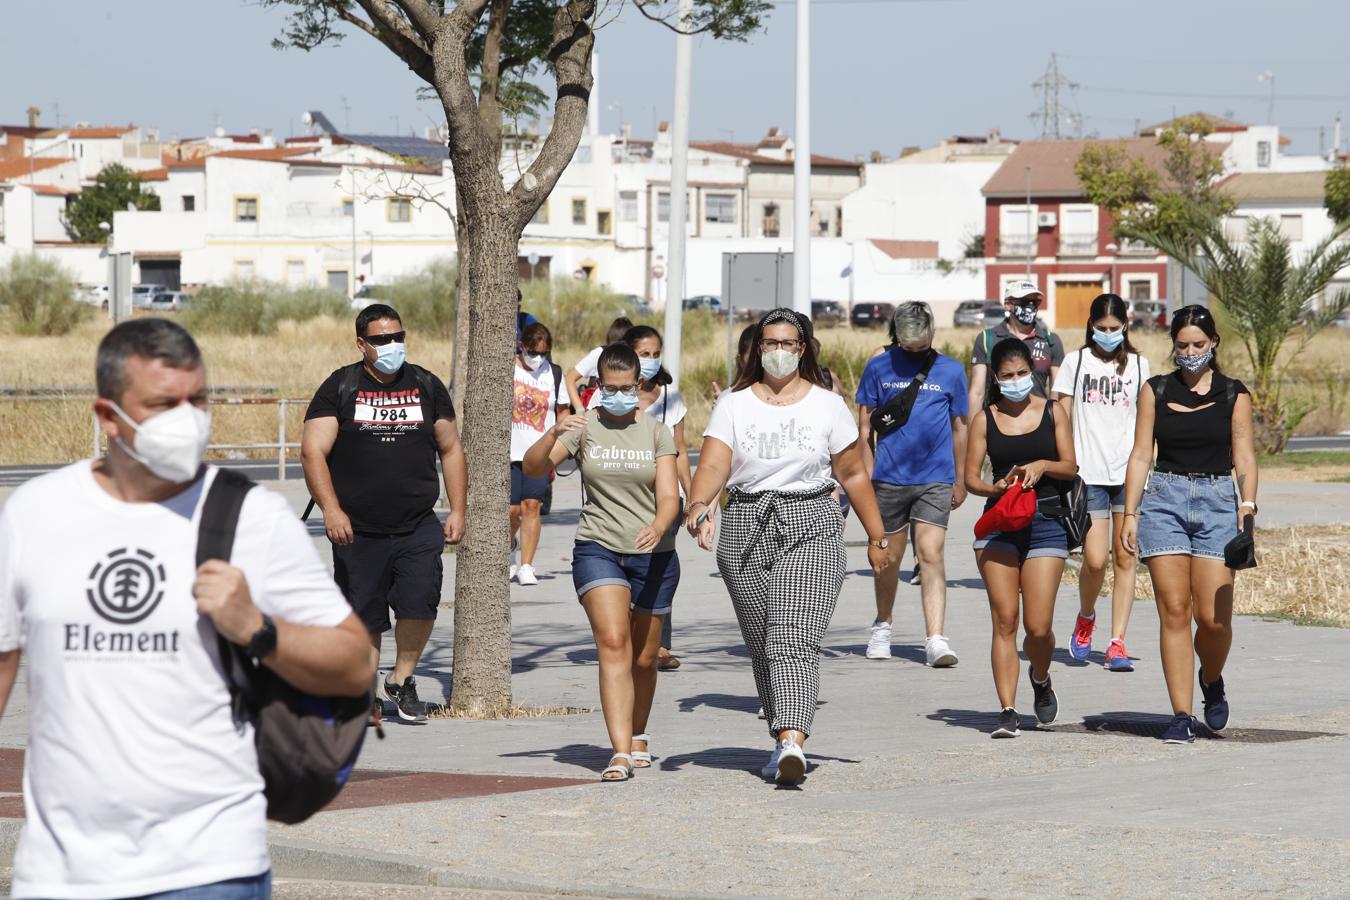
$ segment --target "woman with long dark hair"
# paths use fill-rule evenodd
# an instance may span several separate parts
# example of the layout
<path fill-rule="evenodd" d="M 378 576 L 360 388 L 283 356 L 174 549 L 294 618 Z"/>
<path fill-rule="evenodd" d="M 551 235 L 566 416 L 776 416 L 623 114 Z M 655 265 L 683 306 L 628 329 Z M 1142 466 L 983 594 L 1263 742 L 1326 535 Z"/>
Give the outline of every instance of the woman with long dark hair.
<path fill-rule="evenodd" d="M 989 600 L 993 625 L 991 663 L 1001 710 L 992 738 L 1012 738 L 1020 735 L 1020 718 L 1015 708 L 1019 664 L 1016 641 L 1020 615 L 1025 634 L 1023 645 L 1034 695 L 1033 708 L 1039 724 L 1050 725 L 1057 718 L 1058 702 L 1048 671 L 1056 641 L 1052 629 L 1055 598 L 1068 554 L 1068 536 L 1062 520 L 1045 516 L 1038 509 L 1029 525 L 1016 531 L 998 531 L 975 542 L 976 557 Z M 1067 417 L 1056 413 L 1052 400 L 1031 395 L 1035 385 L 1033 362 L 1025 341 L 1007 337 L 993 346 L 989 359 L 993 377 L 989 405 L 970 422 L 965 472 L 968 493 L 988 498 L 986 511 L 1015 483 L 1032 490 L 1050 479 L 1071 480 L 1076 473 L 1073 439 Z M 995 482 L 986 482 L 981 475 L 987 454 Z"/>
<path fill-rule="evenodd" d="M 1221 373 L 1217 356 L 1220 338 L 1213 316 L 1206 308 L 1192 304 L 1175 312 L 1170 329 L 1177 368 L 1169 374 L 1151 377 L 1141 393 L 1134 444 L 1127 470 L 1124 548 L 1142 558 L 1149 568 L 1159 615 L 1161 655 L 1173 716 L 1163 738 L 1168 743 L 1190 743 L 1194 740 L 1193 689 L 1194 659 L 1199 656 L 1205 724 L 1214 733 L 1227 726 L 1230 712 L 1222 673 L 1232 644 L 1233 571 L 1225 564 L 1224 547 L 1238 534 L 1243 516 L 1255 516 L 1258 475 L 1253 437 L 1251 396 L 1244 384 Z"/>
<path fill-rule="evenodd" d="M 1128 308 L 1125 300 L 1114 294 L 1101 294 L 1091 302 L 1083 347 L 1067 356 L 1058 370 L 1052 392 L 1072 424 L 1076 460 L 1087 491 L 1092 523 L 1083 545 L 1083 563 L 1079 576 L 1080 608 L 1068 648 L 1073 659 L 1086 662 L 1091 652 L 1098 597 L 1104 583 L 1108 558 L 1113 564 L 1111 637 L 1103 663 L 1109 671 L 1133 671 L 1133 664 L 1123 642 L 1134 598 L 1136 559 L 1120 544 L 1124 524 L 1125 478 L 1130 450 L 1122 436 L 1134 434 L 1139 393 L 1150 374 L 1149 362 L 1132 346 L 1128 332 Z"/>
<path fill-rule="evenodd" d="M 573 582 L 593 629 L 600 666 L 600 697 L 612 749 L 610 764 L 600 775 L 605 781 L 623 781 L 651 761 L 645 733 L 656 686 L 656 663 L 662 619 L 669 614 L 679 579 L 679 560 L 674 548 L 679 504 L 674 443 L 668 428 L 638 410 L 639 359 L 632 349 L 622 343 L 605 348 L 598 360 L 600 406 L 594 411 L 565 417 L 530 448 L 523 462 L 527 476 L 538 477 L 569 457 L 576 458 L 586 490 L 573 553 Z M 635 732 L 644 739 L 642 751 L 634 751 Z"/>
<path fill-rule="evenodd" d="M 638 409 L 671 429 L 676 449 L 676 463 L 682 503 L 688 496 L 692 485 L 692 475 L 684 424 L 687 411 L 679 390 L 673 387 L 673 378 L 662 365 L 663 340 L 658 330 L 644 324 L 627 328 L 621 340 L 635 351 L 641 364 Z M 669 671 L 679 668 L 680 660 L 671 653 L 673 638 L 672 616 L 664 617 L 658 663 L 658 670 Z M 635 751 L 636 763 L 640 768 L 651 763 L 647 753 L 647 734 L 634 736 L 635 743 L 643 743 L 643 748 Z"/>
<path fill-rule="evenodd" d="M 761 774 L 782 784 L 796 784 L 804 777 L 807 763 L 802 748 L 811 731 L 819 688 L 819 647 L 837 603 L 846 568 L 842 518 L 833 494 L 836 479 L 848 491 L 869 538 L 868 560 L 877 574 L 889 564 L 884 526 L 857 446 L 858 430 L 844 399 L 825 389 L 808 321 L 790 309 L 770 310 L 759 323 L 742 373 L 730 391 L 722 394 L 708 424 L 685 524 L 704 550 L 711 550 L 715 529 L 709 513 L 724 485 L 729 487 L 717 551 L 717 566 L 727 586 L 751 660 L 758 693 L 775 747 Z"/>

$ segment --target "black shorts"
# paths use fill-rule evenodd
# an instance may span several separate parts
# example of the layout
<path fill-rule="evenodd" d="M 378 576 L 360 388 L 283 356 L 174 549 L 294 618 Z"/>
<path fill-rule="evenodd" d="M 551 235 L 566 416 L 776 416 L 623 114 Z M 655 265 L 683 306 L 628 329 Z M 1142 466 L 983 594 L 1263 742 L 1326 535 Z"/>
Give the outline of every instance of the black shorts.
<path fill-rule="evenodd" d="M 434 620 L 437 615 L 443 580 L 444 531 L 436 515 L 428 513 L 410 533 L 394 535 L 355 534 L 351 545 L 333 545 L 334 575 L 337 584 L 358 617 L 373 636 L 390 630 L 390 609 L 398 620 Z"/>
<path fill-rule="evenodd" d="M 520 504 L 524 500 L 534 500 L 543 502 L 550 486 L 550 481 L 547 475 L 537 478 L 532 478 L 525 475 L 523 471 L 523 464 L 519 462 L 511 462 L 511 482 L 510 505 L 515 506 Z"/>

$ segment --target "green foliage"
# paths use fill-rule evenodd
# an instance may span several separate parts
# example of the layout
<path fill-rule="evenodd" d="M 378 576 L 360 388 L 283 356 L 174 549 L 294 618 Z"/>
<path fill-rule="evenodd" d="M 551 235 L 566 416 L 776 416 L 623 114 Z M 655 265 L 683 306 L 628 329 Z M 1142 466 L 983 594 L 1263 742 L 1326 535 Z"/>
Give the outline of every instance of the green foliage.
<path fill-rule="evenodd" d="M 1218 190 L 1216 184 L 1223 171 L 1223 160 L 1214 146 L 1203 139 L 1212 129 L 1212 123 L 1204 116 L 1185 116 L 1175 120 L 1159 133 L 1156 144 L 1166 152 L 1161 172 L 1142 159 L 1130 156 L 1124 144 L 1090 144 L 1084 148 L 1075 166 L 1075 172 L 1090 201 L 1110 211 L 1116 223 L 1116 237 L 1127 237 L 1126 230 L 1139 230 L 1168 235 L 1174 242 L 1184 238 L 1197 215 L 1218 218 L 1230 213 L 1235 205 L 1232 198 Z"/>
<path fill-rule="evenodd" d="M 101 221 L 112 225 L 114 213 L 127 210 L 129 205 L 139 210 L 160 210 L 160 201 L 157 195 L 144 191 L 138 179 L 124 166 L 114 163 L 105 167 L 98 175 L 93 185 L 84 189 L 70 206 L 67 215 L 67 229 L 74 241 L 82 243 L 101 244 L 107 240 L 107 233 L 100 226 Z"/>
<path fill-rule="evenodd" d="M 193 332 L 245 335 L 266 335 L 275 334 L 281 321 L 302 322 L 321 317 L 351 318 L 353 314 L 347 298 L 339 292 L 317 287 L 296 288 L 264 282 L 250 282 L 224 286 L 210 286 L 203 289 L 188 304 L 182 315 L 182 323 Z"/>
<path fill-rule="evenodd" d="M 962 257 L 966 259 L 982 259 L 986 256 L 985 247 L 985 234 L 978 234 L 970 235 L 964 243 L 962 251 Z"/>
<path fill-rule="evenodd" d="M 1221 219 L 1202 207 L 1194 210 L 1188 226 L 1176 232 L 1163 227 L 1121 226 L 1125 237 L 1141 240 L 1176 258 L 1200 277 L 1220 306 L 1221 322 L 1245 348 L 1254 376 L 1252 388 L 1258 451 L 1280 452 L 1293 428 L 1310 409 L 1281 406 L 1283 376 L 1309 341 L 1350 305 L 1350 290 L 1328 296 L 1327 291 L 1336 275 L 1350 264 L 1350 243 L 1341 239 L 1350 229 L 1346 222 L 1297 261 L 1293 259 L 1289 239 L 1281 235 L 1277 221 L 1256 218 L 1249 224 L 1246 243 L 1235 242 L 1225 230 Z M 1319 310 L 1312 307 L 1318 297 L 1324 298 Z M 1287 342 L 1293 340 L 1292 352 L 1285 352 Z"/>
<path fill-rule="evenodd" d="M 522 310 L 530 313 L 549 328 L 555 345 L 589 348 L 601 344 L 612 321 L 619 316 L 627 316 L 636 323 L 652 324 L 659 329 L 662 323 L 656 318 L 638 316 L 625 297 L 588 281 L 557 277 L 552 282 L 552 292 L 548 281 L 540 280 L 522 282 Z"/>
<path fill-rule="evenodd" d="M 1343 165 L 1328 171 L 1325 180 L 1325 198 L 1324 205 L 1334 222 L 1338 225 L 1350 223 L 1350 167 Z"/>
<path fill-rule="evenodd" d="M 419 272 L 401 277 L 372 291 L 373 295 L 381 302 L 387 303 L 398 311 L 405 326 L 416 334 L 446 338 L 454 337 L 456 304 L 455 293 L 457 266 L 454 258 L 443 258 L 430 262 Z"/>
<path fill-rule="evenodd" d="M 34 254 L 15 255 L 0 271 L 0 305 L 14 332 L 21 334 L 57 336 L 69 333 L 91 310 L 76 299 L 76 282 L 56 261 Z"/>

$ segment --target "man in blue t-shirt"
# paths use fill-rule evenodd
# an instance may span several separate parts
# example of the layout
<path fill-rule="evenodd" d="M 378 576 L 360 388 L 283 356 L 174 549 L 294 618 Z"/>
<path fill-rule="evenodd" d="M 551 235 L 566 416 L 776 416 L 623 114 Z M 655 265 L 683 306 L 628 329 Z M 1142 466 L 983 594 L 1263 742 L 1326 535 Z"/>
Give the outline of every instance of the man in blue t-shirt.
<path fill-rule="evenodd" d="M 890 543 L 888 549 L 894 564 L 874 580 L 877 612 L 867 649 L 868 659 L 890 658 L 893 608 L 897 589 L 899 564 L 911 525 L 913 529 L 916 563 L 923 573 L 921 591 L 926 630 L 926 663 L 933 667 L 953 667 L 959 660 L 943 634 L 946 599 L 944 548 L 949 513 L 965 501 L 964 468 L 967 434 L 967 380 L 962 363 L 936 352 L 905 424 L 886 435 L 874 434 L 870 419 L 871 413 L 902 393 L 923 369 L 929 360 L 935 328 L 932 311 L 926 302 L 909 302 L 898 305 L 891 326 L 892 345 L 868 362 L 857 389 L 861 443 Z"/>

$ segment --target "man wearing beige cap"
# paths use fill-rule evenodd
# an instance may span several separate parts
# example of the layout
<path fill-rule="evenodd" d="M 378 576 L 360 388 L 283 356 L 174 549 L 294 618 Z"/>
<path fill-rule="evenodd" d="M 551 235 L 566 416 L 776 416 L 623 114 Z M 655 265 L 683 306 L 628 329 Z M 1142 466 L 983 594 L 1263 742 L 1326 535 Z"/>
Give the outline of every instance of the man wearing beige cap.
<path fill-rule="evenodd" d="M 989 353 L 1000 340 L 1013 337 L 1023 340 L 1027 345 L 1033 363 L 1034 395 L 1048 398 L 1049 387 L 1064 357 L 1063 344 L 1057 335 L 1050 333 L 1037 315 L 1045 296 L 1033 280 L 1021 280 L 1008 283 L 1004 288 L 1003 301 L 1007 313 L 1004 322 L 991 329 L 986 329 L 976 338 L 973 350 L 968 405 L 971 415 L 984 407 L 992 375 L 988 368 Z"/>

